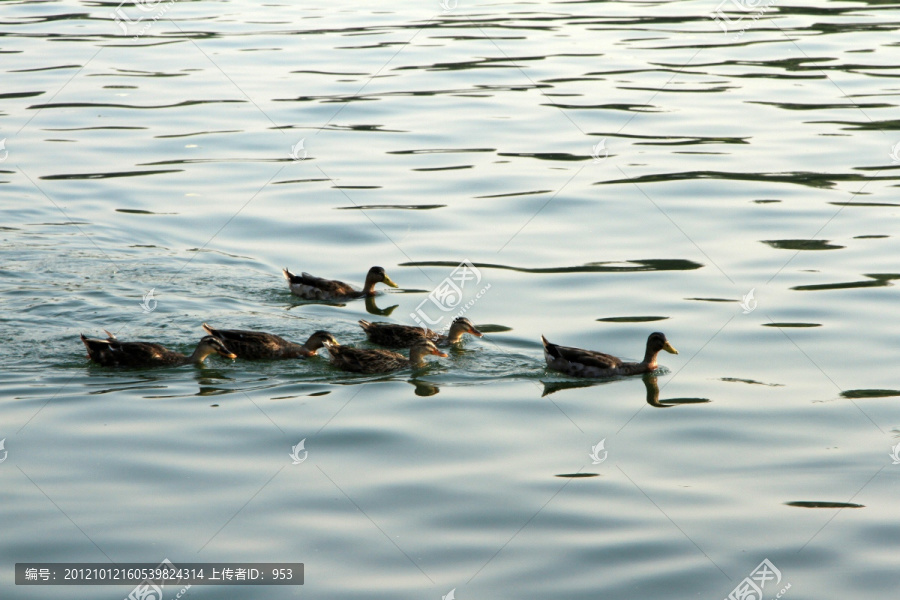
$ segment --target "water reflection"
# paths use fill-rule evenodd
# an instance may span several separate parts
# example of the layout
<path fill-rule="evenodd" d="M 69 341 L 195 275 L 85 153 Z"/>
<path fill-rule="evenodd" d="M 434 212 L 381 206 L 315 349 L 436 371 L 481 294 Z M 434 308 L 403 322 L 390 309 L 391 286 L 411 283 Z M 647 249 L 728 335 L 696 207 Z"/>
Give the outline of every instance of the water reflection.
<path fill-rule="evenodd" d="M 760 385 L 772 387 L 783 387 L 785 384 L 773 383 L 768 383 L 751 379 L 740 378 L 730 377 L 723 377 L 718 380 L 725 382 L 745 383 L 747 384 Z"/>
<path fill-rule="evenodd" d="M 660 399 L 660 390 L 658 384 L 658 377 L 651 373 L 643 375 L 642 380 L 645 386 L 646 392 L 645 400 L 649 405 L 660 408 L 666 408 L 680 405 L 709 403 L 710 399 L 706 398 L 692 397 Z M 542 382 L 544 386 L 542 396 L 544 397 L 562 390 L 583 388 L 612 383 L 620 379 L 604 379 L 602 380 L 582 380 L 574 381 Z"/>
<path fill-rule="evenodd" d="M 663 408 L 689 404 L 701 404 L 710 402 L 709 398 L 698 398 L 694 397 L 680 398 L 671 398 L 660 400 L 660 392 L 657 377 L 652 374 L 644 374 L 643 379 L 646 390 L 646 401 L 651 406 Z"/>
<path fill-rule="evenodd" d="M 862 275 L 871 279 L 849 282 L 792 286 L 790 289 L 798 291 L 811 291 L 877 287 L 885 287 L 893 285 L 892 281 L 900 278 L 900 274 L 894 273 L 875 273 L 871 274 L 864 274 Z"/>
<path fill-rule="evenodd" d="M 841 397 L 852 399 L 873 398 L 893 397 L 900 396 L 900 390 L 886 389 L 856 389 L 852 390 L 845 390 L 840 393 Z"/>
<path fill-rule="evenodd" d="M 378 307 L 374 296 L 367 296 L 365 299 L 365 306 L 368 313 L 380 316 L 390 316 L 391 314 L 399 305 L 395 304 L 382 309 Z"/>
<path fill-rule="evenodd" d="M 580 273 L 599 272 L 606 273 L 660 271 L 685 271 L 699 269 L 705 265 L 686 259 L 642 259 L 638 260 L 589 262 L 583 265 L 545 268 L 538 268 L 516 267 L 508 265 L 477 262 L 471 264 L 480 269 L 496 269 L 509 270 L 524 273 L 543 274 L 566 273 Z M 457 267 L 459 262 L 449 261 L 412 261 L 398 264 L 401 266 L 412 266 L 419 267 L 434 266 Z"/>
<path fill-rule="evenodd" d="M 123 369 L 113 369 L 90 363 L 86 367 L 86 374 L 90 377 L 102 377 L 103 381 L 97 383 L 89 382 L 85 384 L 87 388 L 98 387 L 103 388 L 87 392 L 90 395 L 100 395 L 119 392 L 137 390 L 165 389 L 167 386 L 162 381 L 163 377 L 156 374 L 135 373 L 136 380 L 120 380 Z M 111 384 L 108 380 L 115 380 L 115 384 Z"/>
<path fill-rule="evenodd" d="M 227 394 L 235 391 L 233 389 L 222 387 L 222 384 L 227 381 L 230 382 L 234 380 L 233 377 L 229 377 L 226 372 L 217 368 L 206 368 L 201 370 L 197 369 L 193 374 L 195 380 L 198 384 L 199 389 L 195 396 L 211 396 Z"/>
<path fill-rule="evenodd" d="M 840 509 L 847 508 L 863 508 L 865 505 L 843 502 L 817 501 L 793 501 L 789 502 L 785 502 L 785 505 L 794 507 L 813 508 L 836 508 Z"/>
<path fill-rule="evenodd" d="M 781 240 L 761 240 L 761 242 L 777 249 L 797 250 L 800 251 L 808 250 L 812 251 L 821 250 L 829 250 L 845 248 L 845 246 L 833 244 L 828 240 L 800 239 L 783 239 Z"/>
<path fill-rule="evenodd" d="M 609 383 L 613 380 L 579 380 L 575 381 L 542 381 L 543 388 L 542 398 L 562 390 L 585 388 Z"/>
<path fill-rule="evenodd" d="M 384 293 L 379 291 L 375 296 L 366 296 L 364 299 L 366 311 L 371 314 L 379 316 L 389 316 L 399 305 L 395 304 L 381 308 L 377 305 L 376 298 Z M 291 298 L 291 305 L 286 308 L 286 310 L 291 310 L 297 307 L 304 306 L 310 304 L 321 304 L 336 307 L 347 307 L 347 302 L 324 301 L 320 301 L 301 299 L 292 295 Z"/>
<path fill-rule="evenodd" d="M 620 317 L 605 317 L 596 319 L 596 321 L 601 322 L 624 323 L 635 323 L 656 321 L 665 320 L 669 318 L 665 316 L 622 316 Z"/>
<path fill-rule="evenodd" d="M 438 394 L 440 390 L 439 386 L 433 383 L 416 379 L 414 376 L 407 381 L 415 387 L 414 395 L 423 397 L 432 396 Z"/>
<path fill-rule="evenodd" d="M 428 210 L 447 207 L 447 204 L 416 204 L 404 205 L 398 204 L 394 205 L 382 204 L 374 204 L 372 205 L 360 205 L 336 207 L 336 210 L 422 210 Z"/>

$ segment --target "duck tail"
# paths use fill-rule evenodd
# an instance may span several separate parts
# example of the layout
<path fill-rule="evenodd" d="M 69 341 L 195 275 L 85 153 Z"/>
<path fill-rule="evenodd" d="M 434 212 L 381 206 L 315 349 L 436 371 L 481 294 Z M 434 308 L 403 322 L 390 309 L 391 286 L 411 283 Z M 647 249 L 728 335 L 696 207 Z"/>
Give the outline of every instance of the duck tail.
<path fill-rule="evenodd" d="M 365 320 L 359 320 L 358 323 L 361 327 L 362 329 L 368 333 L 372 327 L 372 323 L 369 322 Z"/>
<path fill-rule="evenodd" d="M 286 268 L 283 268 L 282 272 L 285 279 L 290 283 L 295 276 Z"/>
<path fill-rule="evenodd" d="M 101 353 L 110 349 L 110 344 L 115 341 L 115 338 L 104 340 L 93 338 L 88 338 L 81 333 L 80 338 L 87 350 L 88 354 L 88 358 L 93 359 Z"/>
<path fill-rule="evenodd" d="M 556 358 L 560 356 L 557 345 L 550 342 L 541 334 L 541 338 L 544 349 L 547 353 Z"/>
<path fill-rule="evenodd" d="M 216 331 L 206 323 L 204 323 L 206 322 L 202 323 L 202 327 L 209 335 L 216 336 Z"/>
<path fill-rule="evenodd" d="M 80 333 L 80 338 L 84 345 L 88 353 L 88 358 L 92 358 L 92 349 L 90 343 L 90 341 L 85 337 L 83 333 Z"/>

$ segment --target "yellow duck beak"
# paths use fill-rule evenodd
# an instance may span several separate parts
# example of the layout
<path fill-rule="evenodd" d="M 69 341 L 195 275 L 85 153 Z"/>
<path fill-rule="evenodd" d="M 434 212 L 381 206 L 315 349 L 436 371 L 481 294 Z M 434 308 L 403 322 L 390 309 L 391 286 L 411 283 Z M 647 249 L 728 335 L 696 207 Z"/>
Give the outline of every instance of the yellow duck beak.
<path fill-rule="evenodd" d="M 398 288 L 398 285 L 392 280 L 390 278 L 387 274 L 385 274 L 383 279 L 383 283 L 393 288 Z"/>
<path fill-rule="evenodd" d="M 664 350 L 672 354 L 678 354 L 678 351 L 667 341 L 663 347 L 663 351 Z"/>

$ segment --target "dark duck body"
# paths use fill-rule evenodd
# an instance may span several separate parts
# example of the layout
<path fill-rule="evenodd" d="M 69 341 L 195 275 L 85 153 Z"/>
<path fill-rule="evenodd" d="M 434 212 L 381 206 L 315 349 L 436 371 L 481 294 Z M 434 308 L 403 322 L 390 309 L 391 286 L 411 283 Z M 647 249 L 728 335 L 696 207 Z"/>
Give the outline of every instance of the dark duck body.
<path fill-rule="evenodd" d="M 112 334 L 107 331 L 107 339 L 88 338 L 81 334 L 81 339 L 88 351 L 88 356 L 91 360 L 104 366 L 121 367 L 143 367 L 176 366 L 188 364 L 201 364 L 210 354 L 217 354 L 233 359 L 237 357 L 217 338 L 210 336 L 203 337 L 191 355 L 186 355 L 170 350 L 159 344 L 150 342 L 121 342 Z"/>
<path fill-rule="evenodd" d="M 326 341 L 337 343 L 334 337 L 327 331 L 317 331 L 311 335 L 305 343 L 301 345 L 287 340 L 277 335 L 260 331 L 215 329 L 203 322 L 203 329 L 210 335 L 220 340 L 241 359 L 278 359 L 307 358 L 316 355 L 317 351 L 323 347 Z"/>
<path fill-rule="evenodd" d="M 663 350 L 676 355 L 678 351 L 670 344 L 662 332 L 654 332 L 648 337 L 644 359 L 640 362 L 626 362 L 617 357 L 599 352 L 554 344 L 548 341 L 545 337 L 541 336 L 544 349 L 545 360 L 550 368 L 576 377 L 592 377 L 597 378 L 633 375 L 653 371 L 658 368 L 657 355 Z"/>
<path fill-rule="evenodd" d="M 358 290 L 344 282 L 317 277 L 305 272 L 299 275 L 293 274 L 287 269 L 283 268 L 283 274 L 289 285 L 291 292 L 299 297 L 312 300 L 331 301 L 353 299 L 375 295 L 375 284 L 382 283 L 394 288 L 398 285 L 390 279 L 382 267 L 374 266 L 367 273 L 363 289 Z"/>
<path fill-rule="evenodd" d="M 447 354 L 439 350 L 433 343 L 426 340 L 420 339 L 410 347 L 410 357 L 388 350 L 355 348 L 330 344 L 325 345 L 330 354 L 332 363 L 342 370 L 368 374 L 385 373 L 407 368 L 418 368 L 425 365 L 424 356 L 431 354 L 447 358 Z"/>
<path fill-rule="evenodd" d="M 459 317 L 452 322 L 447 335 L 441 335 L 430 329 L 426 329 L 421 327 L 380 322 L 370 322 L 363 320 L 358 321 L 360 325 L 366 333 L 369 340 L 377 344 L 390 347 L 409 347 L 417 341 L 424 339 L 430 341 L 439 346 L 448 346 L 460 342 L 463 335 L 467 333 L 479 337 L 483 336 L 467 318 Z"/>

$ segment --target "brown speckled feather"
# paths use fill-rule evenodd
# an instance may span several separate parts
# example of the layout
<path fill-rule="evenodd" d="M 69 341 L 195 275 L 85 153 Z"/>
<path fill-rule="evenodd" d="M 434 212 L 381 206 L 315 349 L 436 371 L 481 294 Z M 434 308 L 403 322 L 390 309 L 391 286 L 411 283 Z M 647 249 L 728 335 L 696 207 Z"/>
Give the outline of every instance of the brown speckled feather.
<path fill-rule="evenodd" d="M 336 280 L 330 280 L 323 278 L 314 276 L 308 273 L 304 272 L 299 276 L 292 274 L 290 279 L 292 286 L 297 283 L 315 288 L 332 297 L 353 297 L 362 296 L 362 292 L 354 288 L 349 284 Z"/>
<path fill-rule="evenodd" d="M 550 343 L 548 346 L 548 352 L 555 357 L 561 357 L 568 361 L 575 361 L 585 366 L 600 369 L 610 369 L 619 367 L 624 364 L 622 360 L 613 356 L 599 352 L 572 347 L 562 346 Z"/>
<path fill-rule="evenodd" d="M 349 371 L 369 374 L 389 372 L 410 366 L 410 361 L 404 356 L 398 353 L 387 350 L 377 349 L 364 349 L 341 346 L 326 346 L 331 355 L 332 363 L 339 368 Z"/>
<path fill-rule="evenodd" d="M 204 323 L 203 327 L 206 332 L 224 342 L 226 346 L 241 358 L 248 359 L 285 359 L 312 356 L 312 352 L 302 345 L 291 342 L 277 335 L 263 332 L 244 330 L 231 330 L 215 329 Z"/>
<path fill-rule="evenodd" d="M 448 335 L 439 334 L 430 329 L 420 327 L 382 322 L 371 323 L 364 320 L 359 321 L 360 326 L 364 329 L 370 341 L 377 344 L 390 347 L 408 347 L 420 340 L 425 339 L 432 342 L 438 346 L 447 346 L 460 341 L 462 335 L 466 333 L 481 337 L 482 335 L 467 318 L 461 317 L 454 320 L 449 329 Z"/>
<path fill-rule="evenodd" d="M 329 342 L 325 345 L 330 354 L 334 365 L 344 370 L 363 373 L 383 373 L 411 367 L 417 368 L 425 365 L 424 356 L 431 354 L 447 358 L 447 354 L 439 350 L 433 343 L 423 340 L 418 340 L 410 348 L 410 355 L 408 359 L 402 355 L 392 351 L 377 349 L 365 349 L 346 347 Z"/>
<path fill-rule="evenodd" d="M 426 339 L 438 343 L 441 336 L 432 330 L 419 327 L 381 322 L 372 323 L 361 319 L 359 323 L 366 333 L 369 340 L 376 344 L 392 347 L 407 347 L 419 340 Z"/>

